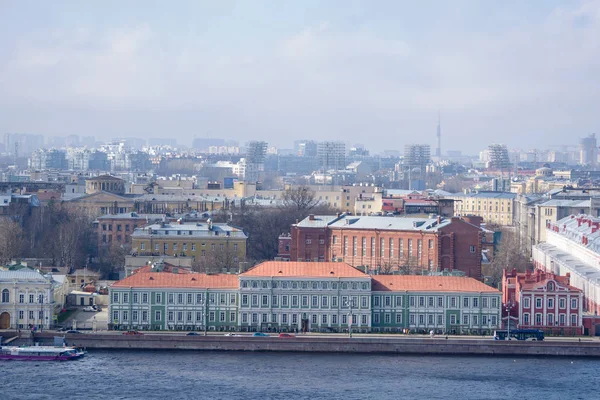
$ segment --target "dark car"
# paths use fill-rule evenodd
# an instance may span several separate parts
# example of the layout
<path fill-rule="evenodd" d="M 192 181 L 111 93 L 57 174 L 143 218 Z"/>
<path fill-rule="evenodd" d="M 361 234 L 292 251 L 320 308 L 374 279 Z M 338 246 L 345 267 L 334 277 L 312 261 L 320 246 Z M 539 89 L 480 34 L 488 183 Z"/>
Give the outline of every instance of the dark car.
<path fill-rule="evenodd" d="M 294 334 L 286 333 L 280 333 L 278 337 L 281 338 L 294 338 L 295 336 Z"/>
<path fill-rule="evenodd" d="M 142 335 L 144 334 L 138 331 L 133 330 L 124 332 L 123 331 L 123 335 Z"/>
<path fill-rule="evenodd" d="M 66 333 L 73 334 L 80 334 L 83 333 L 77 330 L 74 330 L 70 329 L 72 330 L 67 330 Z"/>
<path fill-rule="evenodd" d="M 199 336 L 199 333 L 195 332 L 189 332 L 185 335 L 188 336 Z"/>
<path fill-rule="evenodd" d="M 271 336 L 267 334 L 262 332 L 256 332 L 251 336 L 256 337 L 269 337 Z"/>

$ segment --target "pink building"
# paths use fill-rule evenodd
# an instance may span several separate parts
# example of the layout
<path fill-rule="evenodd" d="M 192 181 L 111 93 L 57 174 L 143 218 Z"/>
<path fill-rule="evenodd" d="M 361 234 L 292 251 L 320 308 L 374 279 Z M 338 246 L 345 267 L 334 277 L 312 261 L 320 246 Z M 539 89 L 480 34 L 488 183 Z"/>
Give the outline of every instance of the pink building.
<path fill-rule="evenodd" d="M 504 309 L 511 309 L 511 316 L 518 317 L 518 328 L 527 329 L 540 329 L 549 334 L 570 336 L 583 334 L 583 294 L 581 290 L 570 285 L 570 275 L 560 276 L 537 269 L 535 272 L 518 273 L 514 270 L 510 272 L 504 271 L 502 284 Z"/>

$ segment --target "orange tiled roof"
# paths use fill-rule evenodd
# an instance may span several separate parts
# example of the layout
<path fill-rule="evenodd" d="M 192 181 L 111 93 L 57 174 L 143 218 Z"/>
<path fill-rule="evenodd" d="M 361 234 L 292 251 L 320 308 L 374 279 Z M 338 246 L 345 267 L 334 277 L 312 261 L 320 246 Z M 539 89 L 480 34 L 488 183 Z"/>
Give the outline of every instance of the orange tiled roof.
<path fill-rule="evenodd" d="M 346 263 L 338 262 L 295 262 L 273 261 L 267 261 L 256 266 L 243 273 L 242 276 L 295 277 L 369 277 L 368 275 Z"/>
<path fill-rule="evenodd" d="M 141 272 L 130 276 L 113 284 L 111 287 L 116 288 L 195 288 L 201 289 L 205 288 L 214 289 L 237 289 L 239 286 L 237 275 L 229 274 L 218 274 L 210 275 L 199 273 L 192 273 L 178 274 L 166 272 Z"/>
<path fill-rule="evenodd" d="M 537 282 L 529 282 L 524 280 L 520 282 L 522 286 L 521 287 L 522 290 L 533 290 L 545 287 L 550 281 L 554 281 L 559 286 L 567 289 L 572 292 L 582 292 L 582 290 L 573 286 L 569 285 L 565 282 L 566 277 L 558 276 L 554 276 L 554 279 L 550 278 Z"/>
<path fill-rule="evenodd" d="M 427 276 L 405 275 L 380 275 L 373 276 L 372 291 L 424 291 L 447 292 L 470 292 L 477 293 L 481 292 L 492 293 L 500 293 L 500 291 L 481 282 L 473 278 L 467 277 L 445 276 Z"/>

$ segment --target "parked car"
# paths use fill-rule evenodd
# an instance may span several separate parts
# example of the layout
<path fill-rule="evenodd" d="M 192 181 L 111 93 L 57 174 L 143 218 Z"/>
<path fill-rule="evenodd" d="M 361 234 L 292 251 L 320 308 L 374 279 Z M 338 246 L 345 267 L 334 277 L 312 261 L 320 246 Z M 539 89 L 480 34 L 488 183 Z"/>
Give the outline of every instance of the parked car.
<path fill-rule="evenodd" d="M 256 337 L 269 337 L 271 336 L 267 334 L 262 332 L 256 332 L 251 336 Z"/>
<path fill-rule="evenodd" d="M 74 330 L 70 329 L 72 330 L 67 330 L 66 333 L 71 334 L 80 334 L 83 333 L 77 330 Z"/>
<path fill-rule="evenodd" d="M 195 332 L 189 332 L 185 335 L 188 336 L 199 336 L 199 333 Z"/>
<path fill-rule="evenodd" d="M 100 306 L 94 305 L 91 307 L 95 310 L 94 311 L 98 312 L 102 311 L 102 308 Z"/>
<path fill-rule="evenodd" d="M 227 333 L 223 336 L 233 336 L 231 337 L 243 336 L 233 332 L 228 332 L 230 333 Z"/>
<path fill-rule="evenodd" d="M 82 311 L 87 312 L 96 312 L 96 309 L 92 306 L 88 306 L 82 309 L 84 310 Z"/>
<path fill-rule="evenodd" d="M 278 337 L 281 338 L 294 338 L 295 336 L 294 334 L 286 333 L 280 333 Z"/>
<path fill-rule="evenodd" d="M 142 335 L 144 334 L 140 332 L 135 330 L 131 330 L 129 331 L 123 332 L 123 335 Z"/>

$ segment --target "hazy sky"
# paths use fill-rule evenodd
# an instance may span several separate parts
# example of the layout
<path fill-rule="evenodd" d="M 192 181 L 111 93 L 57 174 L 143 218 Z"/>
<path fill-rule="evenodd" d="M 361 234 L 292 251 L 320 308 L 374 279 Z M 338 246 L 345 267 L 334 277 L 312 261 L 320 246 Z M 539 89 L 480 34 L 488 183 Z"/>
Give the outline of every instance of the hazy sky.
<path fill-rule="evenodd" d="M 507 143 L 510 147 L 533 148 L 576 143 L 578 137 L 600 131 L 600 0 L 582 1 L 527 0 L 369 1 L 253 1 L 52 1 L 0 0 L 0 132 L 95 135 L 99 140 L 122 136 L 151 137 L 174 137 L 188 145 L 194 136 L 231 138 L 236 140 L 261 139 L 288 149 L 295 138 L 324 139 L 363 143 L 373 150 L 402 149 L 405 143 L 430 143 L 434 149 L 437 113 L 441 109 L 444 151 L 458 148 L 471 154 L 493 142 Z"/>

